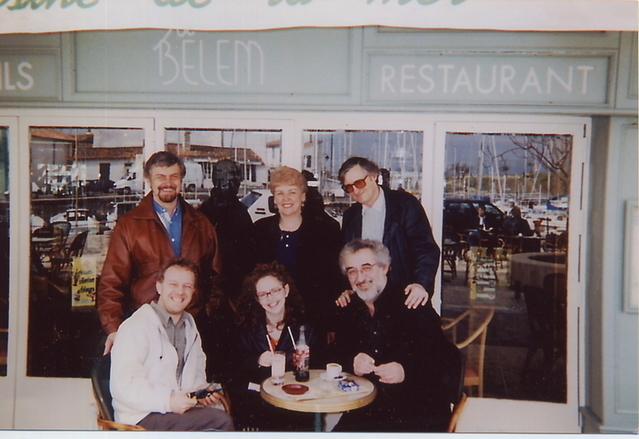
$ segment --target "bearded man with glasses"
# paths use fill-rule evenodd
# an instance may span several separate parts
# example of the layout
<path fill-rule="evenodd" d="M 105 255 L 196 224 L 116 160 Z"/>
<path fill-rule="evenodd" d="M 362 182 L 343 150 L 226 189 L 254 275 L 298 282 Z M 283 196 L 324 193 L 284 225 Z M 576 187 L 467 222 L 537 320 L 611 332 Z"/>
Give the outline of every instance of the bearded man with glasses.
<path fill-rule="evenodd" d="M 363 157 L 351 157 L 344 162 L 339 171 L 339 178 L 343 188 L 356 202 L 344 212 L 342 224 L 342 231 L 345 243 L 361 238 L 381 241 L 389 249 L 392 262 L 389 273 L 389 278 L 392 283 L 402 288 L 407 297 L 405 303 L 407 307 L 413 308 L 430 303 L 434 290 L 435 277 L 439 266 L 440 250 L 434 239 L 428 218 L 421 204 L 413 195 L 401 190 L 394 190 L 378 185 L 377 180 L 381 172 L 375 163 Z M 336 302 L 342 306 L 349 302 L 350 292 L 344 292 Z"/>
<path fill-rule="evenodd" d="M 344 413 L 333 431 L 364 432 L 445 432 L 450 413 L 450 407 L 444 395 L 444 373 L 452 367 L 447 354 L 452 351 L 459 355 L 455 346 L 447 340 L 443 333 L 439 316 L 431 306 L 422 306 L 412 309 L 405 307 L 400 290 L 386 277 L 390 266 L 393 262 L 386 247 L 379 241 L 358 239 L 346 244 L 340 255 L 340 266 L 355 293 L 348 305 L 338 310 L 335 356 L 334 360 L 342 364 L 345 370 L 373 381 L 377 389 L 377 396 L 372 403 L 362 408 Z"/>

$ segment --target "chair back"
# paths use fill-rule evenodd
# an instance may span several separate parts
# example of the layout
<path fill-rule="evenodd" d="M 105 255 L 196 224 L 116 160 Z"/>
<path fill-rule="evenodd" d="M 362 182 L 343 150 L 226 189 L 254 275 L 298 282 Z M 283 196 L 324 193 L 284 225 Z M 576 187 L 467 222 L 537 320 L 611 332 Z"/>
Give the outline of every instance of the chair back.
<path fill-rule="evenodd" d="M 60 232 L 64 238 L 68 237 L 71 227 L 71 223 L 67 221 L 56 221 L 51 223 L 51 226 L 60 230 Z"/>
<path fill-rule="evenodd" d="M 483 397 L 483 375 L 485 351 L 488 327 L 494 315 L 495 310 L 493 305 L 485 309 L 473 308 L 466 311 L 456 318 L 444 323 L 443 327 L 444 331 L 451 329 L 452 335 L 451 340 L 460 350 L 466 348 L 465 361 L 466 376 L 464 378 L 464 386 L 478 386 L 479 397 Z M 457 339 L 459 332 L 457 327 L 461 322 L 466 320 L 467 324 L 467 336 L 462 340 Z"/>
<path fill-rule="evenodd" d="M 88 231 L 84 231 L 76 235 L 69 248 L 69 253 L 68 257 L 77 257 L 82 256 L 83 251 L 87 240 Z"/>
<path fill-rule="evenodd" d="M 91 379 L 94 396 L 96 400 L 101 417 L 106 420 L 110 421 L 114 421 L 114 411 L 112 405 L 112 396 L 110 390 L 110 380 L 111 358 L 111 354 L 106 354 L 96 360 L 92 368 Z"/>
<path fill-rule="evenodd" d="M 446 402 L 450 404 L 452 409 L 447 428 L 447 432 L 454 432 L 466 398 L 463 392 L 464 379 L 465 375 L 465 360 L 461 351 L 452 342 L 447 342 L 441 347 L 439 355 L 442 362 L 443 370 L 443 375 L 441 378 L 441 385 L 442 397 Z"/>
<path fill-rule="evenodd" d="M 445 400 L 451 404 L 456 404 L 460 400 L 463 390 L 463 384 L 465 372 L 465 360 L 461 351 L 452 343 L 448 342 L 443 345 L 440 353 L 440 357 L 444 366 L 442 380 L 442 389 Z"/>

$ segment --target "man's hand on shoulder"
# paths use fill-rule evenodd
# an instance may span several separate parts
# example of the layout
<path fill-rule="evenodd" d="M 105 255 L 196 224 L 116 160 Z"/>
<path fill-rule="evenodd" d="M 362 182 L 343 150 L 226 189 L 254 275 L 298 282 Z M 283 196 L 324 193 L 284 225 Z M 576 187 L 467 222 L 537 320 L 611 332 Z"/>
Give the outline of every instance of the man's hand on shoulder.
<path fill-rule="evenodd" d="M 187 395 L 192 391 L 181 391 L 171 395 L 170 400 L 170 406 L 171 412 L 181 414 L 188 410 L 196 405 L 198 400 L 191 398 Z"/>
<path fill-rule="evenodd" d="M 105 342 L 105 346 L 103 354 L 104 355 L 108 354 L 111 350 L 114 343 L 117 332 L 117 331 L 109 334 Z"/>
<path fill-rule="evenodd" d="M 403 367 L 400 363 L 395 362 L 391 362 L 378 366 L 374 368 L 374 373 L 380 378 L 380 382 L 388 384 L 395 384 L 403 382 L 405 378 L 405 373 Z"/>
<path fill-rule="evenodd" d="M 426 305 L 429 299 L 429 295 L 421 284 L 414 283 L 407 286 L 404 291 L 408 296 L 404 304 L 410 309 L 414 309 L 421 305 Z"/>

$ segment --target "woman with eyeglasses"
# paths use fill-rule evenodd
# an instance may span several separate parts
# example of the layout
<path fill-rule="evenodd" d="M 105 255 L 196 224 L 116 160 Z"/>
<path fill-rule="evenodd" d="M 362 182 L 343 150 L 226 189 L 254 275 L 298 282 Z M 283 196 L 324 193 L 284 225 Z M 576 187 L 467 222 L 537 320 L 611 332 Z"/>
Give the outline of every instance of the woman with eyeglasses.
<path fill-rule="evenodd" d="M 306 179 L 301 172 L 286 166 L 278 167 L 272 174 L 269 185 L 277 210 L 276 215 L 258 220 L 253 226 L 251 251 L 255 263 L 267 263 L 276 261 L 284 265 L 294 279 L 308 314 L 309 321 L 314 327 L 319 339 L 326 340 L 325 333 L 331 330 L 330 326 L 335 310 L 333 304 L 343 289 L 344 283 L 338 264 L 339 253 L 343 244 L 339 223 L 324 212 L 322 207 L 311 201 L 311 197 Z M 320 347 L 324 349 L 325 341 Z"/>
<path fill-rule="evenodd" d="M 252 272 L 245 278 L 242 291 L 237 304 L 237 327 L 231 345 L 233 349 L 231 360 L 231 381 L 226 385 L 233 408 L 233 416 L 237 429 L 247 429 L 265 431 L 286 431 L 313 430 L 313 415 L 293 412 L 275 407 L 263 401 L 259 392 L 261 382 L 270 377 L 273 352 L 282 351 L 286 353 L 286 370 L 292 370 L 295 345 L 300 335 L 301 326 L 304 325 L 307 343 L 310 347 L 312 365 L 317 364 L 313 359 L 313 349 L 315 342 L 313 328 L 305 322 L 303 305 L 294 283 L 284 266 L 276 262 L 265 264 L 258 264 Z"/>

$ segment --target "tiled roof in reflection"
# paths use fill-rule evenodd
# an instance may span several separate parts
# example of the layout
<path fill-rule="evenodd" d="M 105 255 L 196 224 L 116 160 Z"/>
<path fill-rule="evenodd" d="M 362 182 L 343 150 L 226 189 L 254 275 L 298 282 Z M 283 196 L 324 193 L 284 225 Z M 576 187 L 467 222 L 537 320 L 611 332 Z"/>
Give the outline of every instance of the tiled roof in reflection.
<path fill-rule="evenodd" d="M 191 144 L 188 149 L 181 148 L 178 153 L 178 145 L 175 143 L 167 143 L 167 149 L 183 157 L 187 157 L 195 159 L 199 161 L 203 159 L 208 159 L 212 162 L 216 162 L 223 159 L 229 159 L 241 162 L 245 162 L 256 164 L 262 164 L 262 158 L 258 155 L 250 148 L 239 148 Z"/>
<path fill-rule="evenodd" d="M 48 140 L 61 141 L 75 142 L 82 143 L 93 143 L 93 134 L 89 133 L 78 135 L 79 136 L 64 133 L 54 128 L 31 128 L 30 133 L 32 137 Z"/>

